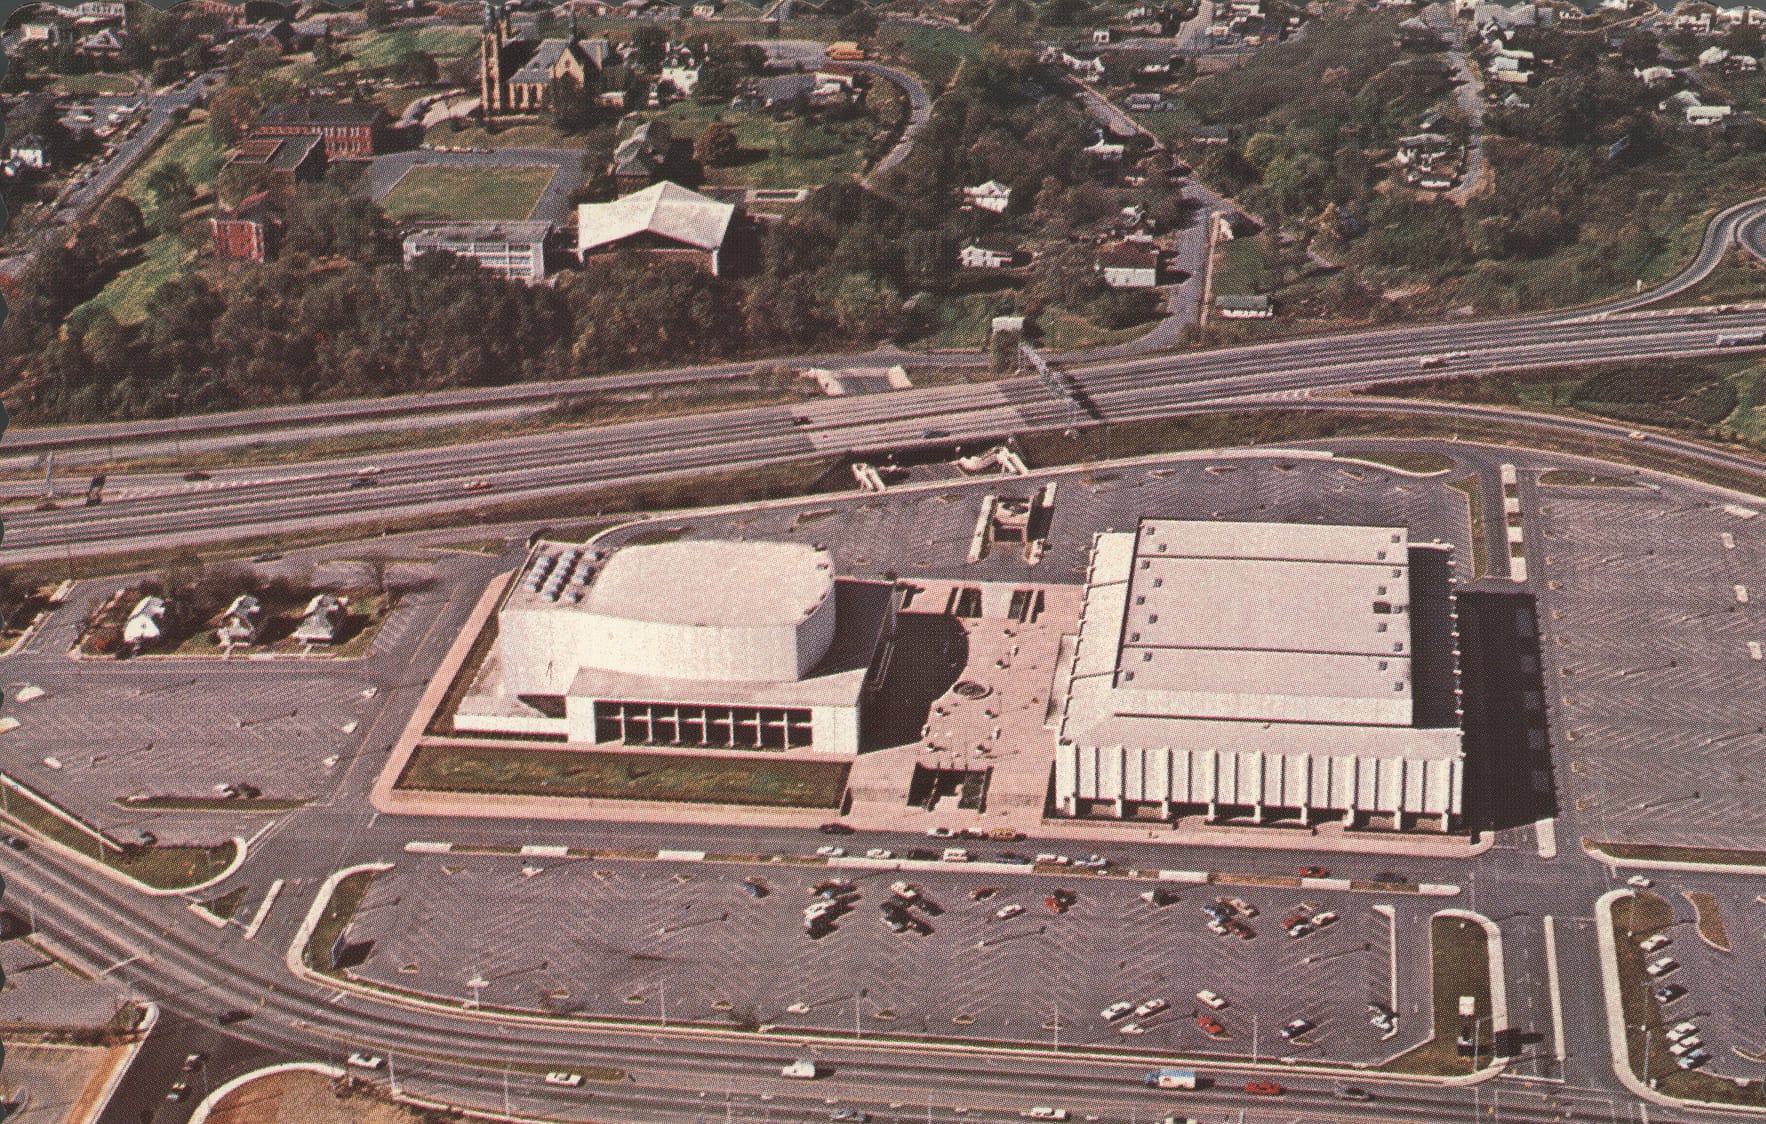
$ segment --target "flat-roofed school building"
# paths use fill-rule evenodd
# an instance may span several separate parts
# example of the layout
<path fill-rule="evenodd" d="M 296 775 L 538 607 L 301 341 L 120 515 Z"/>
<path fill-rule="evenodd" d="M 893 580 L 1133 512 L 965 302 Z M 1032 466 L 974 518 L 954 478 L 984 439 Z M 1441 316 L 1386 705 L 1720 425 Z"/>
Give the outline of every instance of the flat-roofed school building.
<path fill-rule="evenodd" d="M 1439 544 L 1411 544 L 1404 528 L 1143 519 L 1135 531 L 1097 534 L 1056 747 L 1054 798 L 1059 815 L 1168 820 L 1198 813 L 1212 820 L 1386 822 L 1401 828 L 1428 816 L 1450 831 L 1461 817 L 1464 774 L 1451 551 Z"/>

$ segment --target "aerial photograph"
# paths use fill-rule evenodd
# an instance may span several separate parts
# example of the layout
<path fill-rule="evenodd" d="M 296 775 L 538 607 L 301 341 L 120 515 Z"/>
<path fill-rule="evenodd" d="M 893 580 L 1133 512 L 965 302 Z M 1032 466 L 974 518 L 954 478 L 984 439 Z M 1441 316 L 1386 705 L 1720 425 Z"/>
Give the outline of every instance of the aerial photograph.
<path fill-rule="evenodd" d="M 1766 8 L 1684 0 L 479 0 L 0 0 L 0 1119 L 13 1124 L 1019 1124 L 1695 1124 L 1766 1117 Z"/>

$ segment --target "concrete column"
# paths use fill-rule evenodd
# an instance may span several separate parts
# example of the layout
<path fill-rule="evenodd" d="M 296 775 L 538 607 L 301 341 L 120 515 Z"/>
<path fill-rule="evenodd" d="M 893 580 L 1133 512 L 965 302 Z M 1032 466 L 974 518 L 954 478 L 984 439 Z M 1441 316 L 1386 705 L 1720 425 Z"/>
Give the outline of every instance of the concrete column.
<path fill-rule="evenodd" d="M 1116 809 L 1115 813 L 1118 819 L 1126 818 L 1126 799 L 1119 795 L 1115 800 Z"/>
<path fill-rule="evenodd" d="M 1161 800 L 1161 811 L 1162 819 L 1168 822 L 1173 819 L 1173 802 L 1168 798 Z"/>

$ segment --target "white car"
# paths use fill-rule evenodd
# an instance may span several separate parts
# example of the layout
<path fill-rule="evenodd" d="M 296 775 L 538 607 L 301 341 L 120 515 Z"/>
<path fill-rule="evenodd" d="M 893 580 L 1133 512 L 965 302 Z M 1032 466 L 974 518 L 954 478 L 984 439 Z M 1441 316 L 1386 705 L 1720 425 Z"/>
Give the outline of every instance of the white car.
<path fill-rule="evenodd" d="M 795 1001 L 786 1008 L 787 1013 L 795 1015 L 805 1015 L 811 1012 L 811 1007 L 807 1003 L 800 1001 Z"/>
<path fill-rule="evenodd" d="M 1034 858 L 1037 864 L 1064 866 L 1070 864 L 1070 859 L 1066 856 L 1049 853 L 1040 853 Z"/>
<path fill-rule="evenodd" d="M 816 853 L 819 857 L 834 858 L 844 857 L 846 853 L 844 848 L 836 845 L 824 845 L 817 848 Z"/>
<path fill-rule="evenodd" d="M 1197 999 L 1216 1010 L 1223 1009 L 1228 1006 L 1228 1001 L 1212 990 L 1203 990 L 1197 993 Z"/>
<path fill-rule="evenodd" d="M 927 835 L 934 838 L 948 838 L 952 837 L 957 833 L 949 827 L 935 827 L 927 830 Z"/>
<path fill-rule="evenodd" d="M 1135 1022 L 1131 1022 L 1125 1024 L 1118 1028 L 1118 1033 L 1123 1035 L 1134 1036 L 1142 1035 L 1147 1033 L 1147 1028 Z"/>
<path fill-rule="evenodd" d="M 561 1071 L 553 1071 L 546 1074 L 544 1080 L 546 1084 L 572 1088 L 582 1085 L 583 1077 L 580 1073 Z"/>
<path fill-rule="evenodd" d="M 1067 1121 L 1069 1117 L 1068 1110 L 1046 1106 L 1036 1106 L 1020 1114 L 1027 1119 L 1038 1120 Z"/>
<path fill-rule="evenodd" d="M 1140 1017 L 1149 1016 L 1165 1009 L 1168 1005 L 1168 1001 L 1163 998 L 1155 998 L 1145 1001 L 1135 1008 L 1135 1016 Z"/>
<path fill-rule="evenodd" d="M 1626 884 L 1631 887 L 1639 889 L 1649 888 L 1653 885 L 1653 881 L 1648 877 L 1641 875 L 1633 875 L 1626 880 Z"/>
<path fill-rule="evenodd" d="M 1663 956 L 1647 965 L 1646 972 L 1654 978 L 1661 978 L 1677 970 L 1680 966 L 1675 960 L 1668 956 Z"/>
<path fill-rule="evenodd" d="M 1113 1022 L 1127 1015 L 1134 1005 L 1129 1001 L 1119 1001 L 1108 1006 L 1100 1012 L 1100 1017 L 1107 1022 Z"/>
<path fill-rule="evenodd" d="M 1658 933 L 1639 942 L 1639 949 L 1645 953 L 1652 953 L 1666 946 L 1671 943 L 1671 939 L 1667 934 Z"/>
<path fill-rule="evenodd" d="M 373 1055 L 362 1052 L 353 1052 L 347 1059 L 349 1065 L 370 1070 L 379 1070 L 385 1065 L 384 1059 L 377 1055 Z"/>
<path fill-rule="evenodd" d="M 1695 1024 L 1689 1021 L 1683 1021 L 1668 1029 L 1665 1034 L 1670 1041 L 1677 1042 L 1696 1034 L 1697 1028 Z"/>
<path fill-rule="evenodd" d="M 1025 912 L 1025 907 L 1016 903 L 1011 903 L 1001 907 L 995 912 L 994 916 L 999 919 L 1009 919 Z"/>
<path fill-rule="evenodd" d="M 1671 1054 L 1676 1057 L 1684 1056 L 1702 1045 L 1702 1040 L 1696 1035 L 1692 1035 L 1670 1044 L 1669 1049 Z"/>
<path fill-rule="evenodd" d="M 942 861 L 953 863 L 965 863 L 971 860 L 966 848 L 946 848 L 942 854 Z"/>
<path fill-rule="evenodd" d="M 1338 916 L 1335 912 L 1329 911 L 1324 911 L 1314 915 L 1311 920 L 1314 925 L 1321 928 L 1330 925 L 1338 920 Z"/>
<path fill-rule="evenodd" d="M 881 860 L 886 860 L 894 858 L 893 851 L 883 848 L 871 848 L 866 853 L 866 857 L 870 859 Z"/>

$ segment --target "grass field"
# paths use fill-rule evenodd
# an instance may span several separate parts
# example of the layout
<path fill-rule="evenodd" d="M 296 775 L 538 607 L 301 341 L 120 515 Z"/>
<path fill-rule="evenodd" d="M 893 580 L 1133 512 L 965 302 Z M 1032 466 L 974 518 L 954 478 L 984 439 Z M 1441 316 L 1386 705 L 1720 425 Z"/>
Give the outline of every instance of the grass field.
<path fill-rule="evenodd" d="M 725 104 L 704 105 L 689 99 L 675 103 L 654 117 L 667 122 L 678 139 L 695 141 L 716 118 L 734 126 L 745 159 L 730 166 L 704 168 L 707 185 L 779 189 L 818 186 L 857 175 L 864 169 L 866 144 L 871 122 L 864 118 L 833 128 L 798 118 L 776 121 L 765 112 L 732 110 Z"/>
<path fill-rule="evenodd" d="M 1216 247 L 1212 278 L 1212 292 L 1214 296 L 1233 295 L 1254 295 L 1257 291 L 1255 284 L 1264 267 L 1263 247 L 1258 240 L 1250 238 L 1236 238 L 1221 243 Z"/>
<path fill-rule="evenodd" d="M 47 803 L 7 785 L 3 812 L 6 817 L 34 832 L 84 854 L 147 885 L 162 889 L 176 889 L 199 884 L 220 873 L 235 857 L 235 845 L 230 841 L 209 847 L 158 845 L 122 850 L 89 830 L 82 830 L 51 810 Z"/>
<path fill-rule="evenodd" d="M 386 214 L 394 220 L 428 219 L 488 221 L 525 219 L 530 215 L 556 170 L 548 166 L 518 166 L 493 168 L 460 168 L 426 165 L 413 167 L 381 202 Z"/>
<path fill-rule="evenodd" d="M 1387 1071 L 1414 1074 L 1453 1075 L 1473 1072 L 1474 1058 L 1460 1056 L 1456 1043 L 1463 1022 L 1457 1010 L 1460 996 L 1473 996 L 1478 1018 L 1485 1019 L 1477 1028 L 1477 1063 L 1488 1063 L 1494 1043 L 1488 1017 L 1491 1013 L 1489 963 L 1486 933 L 1478 923 L 1456 917 L 1436 917 L 1431 920 L 1432 1002 L 1433 1034 L 1430 1040 L 1384 1067 Z"/>
<path fill-rule="evenodd" d="M 980 59 L 981 43 L 973 33 L 959 28 L 931 27 L 911 25 L 884 25 L 878 36 L 884 55 L 898 54 L 936 92 L 949 82 L 961 63 Z"/>
<path fill-rule="evenodd" d="M 190 183 L 197 186 L 214 183 L 225 155 L 204 122 L 187 124 L 173 130 L 165 136 L 152 158 L 144 161 L 119 185 L 118 192 L 145 206 L 143 186 L 147 178 L 158 165 L 169 163 L 181 167 Z"/>
<path fill-rule="evenodd" d="M 342 41 L 340 52 L 345 58 L 330 73 L 341 75 L 360 71 L 375 70 L 391 66 L 408 53 L 415 50 L 428 53 L 441 62 L 466 56 L 476 49 L 479 34 L 476 28 L 457 26 L 436 26 L 423 28 L 368 32 Z"/>
<path fill-rule="evenodd" d="M 636 752 L 496 749 L 424 745 L 415 750 L 397 785 L 402 789 L 415 790 L 740 804 L 782 807 L 835 807 L 842 796 L 849 767 L 844 763 L 684 757 Z"/>
<path fill-rule="evenodd" d="M 1663 1032 L 1668 1022 L 1650 990 L 1652 982 L 1644 970 L 1648 957 L 1638 946 L 1638 938 L 1664 929 L 1674 921 L 1673 911 L 1666 901 L 1651 893 L 1633 893 L 1612 903 L 1611 921 L 1616 953 L 1622 1007 L 1628 1044 L 1629 1063 L 1634 1074 L 1670 1096 L 1736 1105 L 1762 1106 L 1762 1089 L 1757 1079 L 1741 1090 L 1731 1081 L 1709 1073 L 1681 1070 L 1675 1065 Z"/>
<path fill-rule="evenodd" d="M 71 312 L 67 319 L 77 325 L 94 312 L 106 311 L 121 324 L 134 324 L 145 320 L 148 299 L 167 281 L 181 272 L 191 252 L 176 236 L 165 235 L 151 239 L 143 248 L 141 260 L 121 272 L 98 294 Z"/>

